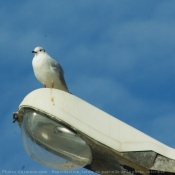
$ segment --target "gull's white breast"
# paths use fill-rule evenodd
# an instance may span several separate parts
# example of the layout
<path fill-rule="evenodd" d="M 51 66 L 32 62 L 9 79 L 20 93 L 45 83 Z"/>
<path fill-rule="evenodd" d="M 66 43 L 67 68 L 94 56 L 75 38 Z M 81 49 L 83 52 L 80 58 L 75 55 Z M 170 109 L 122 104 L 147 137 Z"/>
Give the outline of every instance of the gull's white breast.
<path fill-rule="evenodd" d="M 40 54 L 35 56 L 33 59 L 32 63 L 34 71 L 34 73 L 36 77 L 41 83 L 46 85 L 47 87 L 51 87 L 52 83 L 52 80 L 54 83 L 54 88 L 56 88 L 64 90 L 66 88 L 63 88 L 60 80 L 60 76 L 59 71 L 55 71 L 51 65 L 51 62 L 54 60 L 46 53 L 40 53 Z"/>

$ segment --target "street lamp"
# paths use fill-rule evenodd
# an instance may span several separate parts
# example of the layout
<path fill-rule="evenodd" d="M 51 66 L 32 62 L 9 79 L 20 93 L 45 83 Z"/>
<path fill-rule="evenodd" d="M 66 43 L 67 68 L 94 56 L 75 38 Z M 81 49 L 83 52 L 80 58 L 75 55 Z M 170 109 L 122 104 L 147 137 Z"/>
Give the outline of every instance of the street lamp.
<path fill-rule="evenodd" d="M 63 91 L 55 89 L 43 88 L 34 91 L 27 95 L 21 103 L 18 110 L 14 115 L 14 122 L 18 121 L 20 127 L 22 132 L 22 139 L 24 147 L 28 155 L 39 163 L 56 170 L 74 170 L 83 167 L 101 174 L 132 174 L 136 173 L 143 174 L 154 174 L 160 170 L 162 175 L 168 172 L 175 173 L 175 150 L 163 144 L 141 132 L 117 119 L 104 112 L 82 100 L 73 95 Z"/>

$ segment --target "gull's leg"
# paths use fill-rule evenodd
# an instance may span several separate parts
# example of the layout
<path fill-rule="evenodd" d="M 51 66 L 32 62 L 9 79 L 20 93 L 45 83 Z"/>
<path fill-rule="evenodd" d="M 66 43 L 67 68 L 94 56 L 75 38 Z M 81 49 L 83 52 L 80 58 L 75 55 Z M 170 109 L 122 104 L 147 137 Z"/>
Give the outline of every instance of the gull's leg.
<path fill-rule="evenodd" d="M 51 87 L 54 88 L 54 82 L 52 81 Z"/>
<path fill-rule="evenodd" d="M 44 85 L 44 88 L 46 88 L 46 84 L 42 84 Z"/>

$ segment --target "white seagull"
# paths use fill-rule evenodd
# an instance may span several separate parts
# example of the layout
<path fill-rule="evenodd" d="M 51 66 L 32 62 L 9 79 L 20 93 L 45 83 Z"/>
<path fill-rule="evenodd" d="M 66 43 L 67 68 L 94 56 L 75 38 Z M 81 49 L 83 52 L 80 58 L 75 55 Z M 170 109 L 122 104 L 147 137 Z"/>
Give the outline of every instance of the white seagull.
<path fill-rule="evenodd" d="M 32 62 L 34 73 L 37 79 L 46 87 L 58 89 L 68 92 L 69 92 L 64 77 L 64 72 L 61 66 L 57 61 L 50 57 L 44 49 L 45 48 L 40 47 L 36 47 L 32 53 L 36 54 L 35 55 L 32 61 Z"/>

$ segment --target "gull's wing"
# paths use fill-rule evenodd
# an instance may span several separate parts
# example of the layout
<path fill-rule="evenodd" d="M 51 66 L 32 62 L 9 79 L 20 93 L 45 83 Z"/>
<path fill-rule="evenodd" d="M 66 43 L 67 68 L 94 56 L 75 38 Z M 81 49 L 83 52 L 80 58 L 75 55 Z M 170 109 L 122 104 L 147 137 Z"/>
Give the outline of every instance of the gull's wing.
<path fill-rule="evenodd" d="M 68 91 L 68 88 L 64 78 L 64 71 L 60 64 L 56 61 L 53 59 L 51 59 L 51 66 L 53 69 L 54 70 L 57 72 L 62 83 L 66 88 Z"/>

